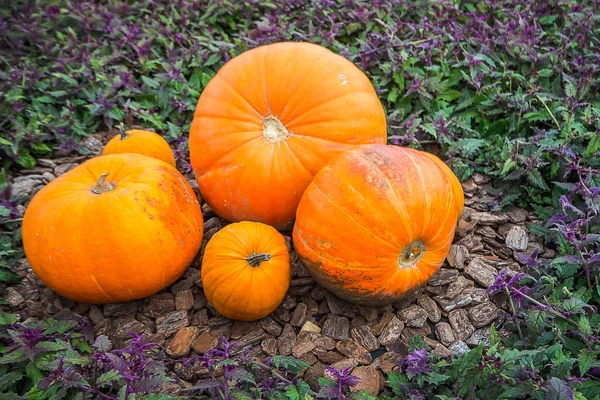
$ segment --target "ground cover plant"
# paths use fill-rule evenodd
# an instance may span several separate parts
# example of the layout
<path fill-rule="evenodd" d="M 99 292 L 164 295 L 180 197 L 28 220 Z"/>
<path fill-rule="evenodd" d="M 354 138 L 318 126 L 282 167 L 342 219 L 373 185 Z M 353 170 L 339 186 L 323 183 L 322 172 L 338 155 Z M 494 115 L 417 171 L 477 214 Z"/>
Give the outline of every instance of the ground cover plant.
<path fill-rule="evenodd" d="M 600 56 L 600 4 L 596 1 L 551 0 L 546 2 L 506 0 L 468 1 L 250 1 L 169 1 L 145 0 L 132 5 L 124 2 L 61 1 L 5 2 L 0 5 L 0 47 L 3 67 L 0 72 L 0 291 L 19 282 L 16 264 L 23 257 L 19 226 L 29 193 L 16 178 L 22 169 L 34 169 L 37 160 L 64 154 L 89 153 L 87 138 L 92 133 L 135 123 L 160 132 L 173 146 L 180 171 L 188 173 L 187 138 L 197 97 L 221 65 L 236 54 L 262 44 L 288 40 L 317 42 L 351 60 L 370 77 L 387 112 L 389 143 L 432 151 L 445 159 L 462 181 L 477 173 L 492 177 L 487 210 L 504 214 L 514 205 L 533 210 L 540 222 L 527 224 L 557 255 L 545 258 L 535 251 L 522 256 L 523 273 L 501 270 L 487 293 L 505 298 L 510 308 L 508 338 L 491 328 L 491 340 L 456 358 L 436 356 L 426 342 L 415 338 L 406 352 L 400 348 L 397 366 L 389 373 L 381 398 L 487 398 L 592 399 L 600 397 L 600 318 L 596 312 L 600 302 L 600 173 Z M 94 339 L 83 323 L 54 320 L 30 322 L 2 313 L 0 333 L 0 390 L 6 398 L 31 392 L 34 399 L 46 394 L 74 396 L 77 388 L 90 397 L 131 399 L 156 389 L 167 380 L 159 352 L 151 355 L 150 367 L 140 369 L 142 352 L 149 351 L 137 336 L 125 350 L 111 350 L 103 339 Z M 358 380 L 348 370 L 330 371 L 332 380 L 322 380 L 322 392 L 313 392 L 292 377 L 302 363 L 274 357 L 270 362 L 250 361 L 238 352 L 232 362 L 226 341 L 207 358 L 184 360 L 220 372 L 190 391 L 189 395 L 227 398 L 346 398 Z"/>

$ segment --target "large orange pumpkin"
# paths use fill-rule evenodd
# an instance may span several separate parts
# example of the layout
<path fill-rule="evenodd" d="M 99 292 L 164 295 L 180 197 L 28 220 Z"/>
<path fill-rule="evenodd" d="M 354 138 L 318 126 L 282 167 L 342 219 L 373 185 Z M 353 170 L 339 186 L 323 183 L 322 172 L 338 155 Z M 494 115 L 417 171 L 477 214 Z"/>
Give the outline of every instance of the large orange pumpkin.
<path fill-rule="evenodd" d="M 137 154 L 116 154 L 93 158 L 54 180 L 36 194 L 27 208 L 23 222 L 22 235 L 26 256 L 33 270 L 46 285 L 61 295 L 80 302 L 97 303 L 121 302 L 146 297 L 173 283 L 184 271 L 198 252 L 203 236 L 203 219 L 200 207 L 192 188 L 176 169 L 163 161 Z"/>
<path fill-rule="evenodd" d="M 386 122 L 383 108 L 368 78 L 350 61 L 318 45 L 306 43 L 276 43 L 248 51 L 230 60 L 207 85 L 198 101 L 191 129 L 189 142 L 191 161 L 203 197 L 220 216 L 230 221 L 252 220 L 269 224 L 279 229 L 291 229 L 297 206 L 304 190 L 317 172 L 333 157 L 357 144 L 386 143 Z"/>
<path fill-rule="evenodd" d="M 207 244 L 203 256 L 201 276 L 204 290 L 207 299 L 221 315 L 237 320 L 250 321 L 265 317 L 277 308 L 283 300 L 289 287 L 291 272 L 289 252 L 285 240 L 281 234 L 271 226 L 260 223 L 246 221 L 228 225 L 214 235 Z"/>
<path fill-rule="evenodd" d="M 445 258 L 452 241 L 457 221 L 462 211 L 464 200 L 461 184 L 448 167 L 433 155 L 412 149 L 381 145 L 369 145 L 349 151 L 332 161 L 320 171 L 304 193 L 299 205 L 293 235 L 295 249 L 303 263 L 317 282 L 343 299 L 365 305 L 389 304 L 423 286 L 437 271 Z"/>
<path fill-rule="evenodd" d="M 164 138 L 158 134 L 153 132 L 142 130 L 122 130 L 120 134 L 115 136 L 108 142 L 103 150 L 103 155 L 123 153 L 134 153 L 146 155 L 166 162 L 171 165 L 176 166 L 176 162 L 171 148 Z"/>

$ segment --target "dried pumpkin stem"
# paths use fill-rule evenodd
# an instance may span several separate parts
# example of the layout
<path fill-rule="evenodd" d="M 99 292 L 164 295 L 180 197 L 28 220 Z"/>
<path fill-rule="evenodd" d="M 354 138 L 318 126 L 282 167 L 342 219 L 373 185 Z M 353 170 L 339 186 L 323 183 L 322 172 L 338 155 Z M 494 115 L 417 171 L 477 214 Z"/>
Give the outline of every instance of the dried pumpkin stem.
<path fill-rule="evenodd" d="M 121 123 L 118 127 L 118 129 L 120 133 L 120 140 L 124 140 L 128 138 L 130 136 L 125 129 L 125 128 L 124 124 Z"/>
<path fill-rule="evenodd" d="M 107 180 L 109 173 L 105 173 L 101 175 L 100 176 L 98 180 L 92 189 L 93 194 L 101 194 L 112 190 L 116 188 L 115 187 L 112 183 Z"/>
<path fill-rule="evenodd" d="M 398 261 L 400 268 L 404 268 L 414 266 L 417 262 L 421 260 L 425 252 L 425 248 L 423 244 L 419 241 L 415 241 L 405 248 L 403 249 Z"/>
<path fill-rule="evenodd" d="M 266 139 L 268 141 L 272 143 L 276 143 L 288 138 L 290 134 L 283 124 L 279 119 L 272 115 L 269 115 L 263 119 L 263 135 Z"/>
<path fill-rule="evenodd" d="M 271 259 L 271 255 L 268 253 L 262 253 L 258 254 L 254 253 L 247 257 L 246 260 L 250 265 L 252 267 L 258 267 L 262 261 L 268 261 Z"/>

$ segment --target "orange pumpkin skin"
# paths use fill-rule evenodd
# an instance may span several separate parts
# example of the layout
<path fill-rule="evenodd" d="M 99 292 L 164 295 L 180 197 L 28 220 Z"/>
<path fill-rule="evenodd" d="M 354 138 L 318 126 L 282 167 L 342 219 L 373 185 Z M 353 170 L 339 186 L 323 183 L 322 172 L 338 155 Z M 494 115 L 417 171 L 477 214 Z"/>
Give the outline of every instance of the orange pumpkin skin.
<path fill-rule="evenodd" d="M 273 227 L 261 223 L 245 221 L 228 225 L 214 235 L 207 244 L 203 256 L 201 276 L 204 291 L 207 299 L 221 315 L 235 320 L 250 321 L 261 319 L 275 310 L 282 302 L 287 292 L 291 277 L 290 257 L 284 237 Z"/>
<path fill-rule="evenodd" d="M 34 196 L 25 213 L 22 230 L 23 242 L 26 256 L 33 270 L 46 285 L 61 295 L 80 302 L 93 303 L 121 302 L 142 298 L 153 294 L 174 282 L 184 271 L 196 255 L 201 245 L 203 232 L 203 218 L 198 201 L 193 190 L 184 178 L 175 168 L 160 160 L 137 154 L 114 154 L 91 159 L 51 182 Z M 105 182 L 99 177 L 107 173 Z"/>
<path fill-rule="evenodd" d="M 191 129 L 189 142 L 191 162 L 203 197 L 218 215 L 230 221 L 246 220 L 263 222 L 282 230 L 291 229 L 300 197 L 314 176 L 330 159 L 358 144 L 386 143 L 386 122 L 383 108 L 369 79 L 350 61 L 318 45 L 306 43 L 285 43 L 262 46 L 239 55 L 224 65 L 204 90 L 197 104 Z"/>
<path fill-rule="evenodd" d="M 176 161 L 172 150 L 164 138 L 158 134 L 153 132 L 142 130 L 130 130 L 128 131 L 122 131 L 122 133 L 114 137 L 108 142 L 103 150 L 103 155 L 123 153 L 134 153 L 141 154 L 164 161 L 173 166 L 176 166 Z"/>
<path fill-rule="evenodd" d="M 412 293 L 425 284 L 437 271 L 445 258 L 452 242 L 457 221 L 462 211 L 464 200 L 461 185 L 449 168 L 429 154 L 408 148 L 380 145 L 369 145 L 354 149 L 333 160 L 318 173 L 305 192 L 300 202 L 293 234 L 294 245 L 300 259 L 318 283 L 342 298 L 355 303 L 367 305 L 380 305 L 389 304 Z"/>

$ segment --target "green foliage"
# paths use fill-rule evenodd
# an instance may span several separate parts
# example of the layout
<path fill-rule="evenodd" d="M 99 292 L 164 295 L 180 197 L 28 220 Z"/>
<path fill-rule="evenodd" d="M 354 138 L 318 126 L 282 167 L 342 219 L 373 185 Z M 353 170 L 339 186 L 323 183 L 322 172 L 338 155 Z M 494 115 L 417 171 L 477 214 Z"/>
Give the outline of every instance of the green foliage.
<path fill-rule="evenodd" d="M 372 81 L 387 112 L 389 143 L 440 152 L 462 181 L 479 172 L 491 177 L 489 210 L 502 211 L 514 205 L 531 208 L 541 220 L 526 225 L 558 253 L 552 261 L 533 257 L 521 260 L 536 283 L 496 282 L 494 286 L 509 297 L 515 317 L 505 325 L 514 328 L 515 337 L 501 340 L 493 328 L 490 341 L 453 360 L 432 356 L 421 338 L 412 339 L 409 349 L 413 357 L 387 376 L 389 385 L 381 398 L 470 398 L 596 399 L 600 397 L 600 319 L 596 311 L 600 304 L 599 189 L 600 185 L 600 120 L 598 43 L 600 39 L 598 2 L 569 0 L 561 1 L 464 0 L 458 1 L 268 1 L 184 1 L 142 0 L 135 4 L 108 2 L 41 0 L 25 5 L 18 1 L 0 3 L 0 46 L 6 66 L 0 73 L 0 255 L 0 306 L 5 285 L 19 282 L 13 267 L 24 256 L 20 241 L 21 198 L 13 197 L 4 171 L 35 167 L 37 158 L 50 156 L 55 150 L 88 152 L 81 142 L 88 134 L 131 120 L 162 133 L 176 148 L 180 162 L 186 159 L 186 138 L 197 99 L 218 69 L 230 58 L 258 45 L 287 40 L 305 40 L 321 44 L 353 61 Z M 125 376 L 112 370 L 85 379 L 79 371 L 90 363 L 91 339 L 80 333 L 72 322 L 51 319 L 15 334 L 15 317 L 0 312 L 0 391 L 36 399 L 74 397 L 75 388 L 93 388 L 124 399 Z M 267 365 L 228 356 L 215 356 L 217 368 L 228 370 L 224 380 L 198 383 L 196 393 L 210 393 L 213 398 L 247 398 L 264 394 L 279 399 L 316 398 L 306 383 L 292 378 L 309 366 L 293 358 L 276 356 Z M 350 393 L 337 382 L 321 378 L 322 397 L 370 398 L 364 393 Z M 67 386 L 47 379 L 60 360 L 73 371 Z M 111 345 L 107 338 L 98 338 L 94 353 L 109 354 Z M 168 399 L 172 396 L 132 393 L 128 398 Z M 162 379 L 164 371 L 156 364 L 156 374 L 146 380 Z M 46 378 L 47 390 L 36 386 Z M 271 389 L 261 391 L 269 378 Z"/>

